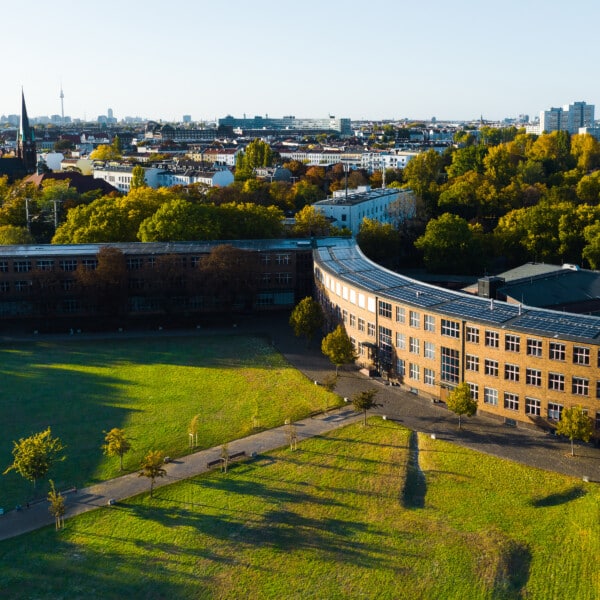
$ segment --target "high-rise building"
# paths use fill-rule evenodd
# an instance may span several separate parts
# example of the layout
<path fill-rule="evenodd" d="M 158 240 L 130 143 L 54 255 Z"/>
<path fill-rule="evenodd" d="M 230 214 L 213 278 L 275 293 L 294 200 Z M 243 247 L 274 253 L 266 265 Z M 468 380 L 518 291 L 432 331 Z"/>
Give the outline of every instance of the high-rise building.
<path fill-rule="evenodd" d="M 594 123 L 594 105 L 587 104 L 586 102 L 580 101 L 569 105 L 565 105 L 561 108 L 553 107 L 548 110 L 540 111 L 540 122 L 539 129 L 540 133 L 556 131 L 566 131 L 572 134 L 577 134 L 580 127 L 593 127 Z"/>

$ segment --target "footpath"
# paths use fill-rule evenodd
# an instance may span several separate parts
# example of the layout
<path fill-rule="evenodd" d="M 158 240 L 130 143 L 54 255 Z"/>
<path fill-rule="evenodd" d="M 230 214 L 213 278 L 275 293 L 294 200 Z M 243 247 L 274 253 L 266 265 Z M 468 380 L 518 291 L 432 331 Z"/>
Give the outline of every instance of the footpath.
<path fill-rule="evenodd" d="M 577 444 L 575 457 L 571 457 L 569 441 L 532 429 L 509 427 L 483 415 L 464 419 L 462 429 L 458 429 L 456 416 L 441 403 L 436 403 L 378 379 L 368 378 L 349 368 L 341 371 L 335 391 L 341 397 L 350 398 L 357 392 L 371 388 L 377 389 L 376 401 L 379 407 L 369 412 L 400 423 L 411 429 L 482 452 L 522 463 L 534 467 L 566 474 L 594 483 L 600 482 L 600 450 L 588 444 Z M 256 334 L 266 336 L 294 367 L 303 372 L 310 381 L 320 382 L 333 373 L 333 367 L 321 353 L 316 342 L 309 346 L 292 335 L 286 320 L 275 318 L 249 318 L 238 322 L 231 329 L 176 332 L 141 332 L 124 335 L 131 336 L 230 334 Z M 118 501 L 148 491 L 150 482 L 136 472 L 65 494 L 67 518 L 108 505 L 112 501 Z M 0 540 L 11 538 L 53 523 L 46 500 L 18 510 L 12 510 L 0 517 Z M 208 463 L 219 460 L 222 451 L 220 446 L 178 458 L 165 465 L 167 475 L 156 480 L 156 488 L 209 471 Z M 347 405 L 341 408 L 295 422 L 298 441 L 323 434 L 363 418 Z M 230 454 L 244 452 L 248 456 L 257 455 L 288 445 L 288 435 L 284 425 L 227 443 Z M 125 334 L 107 334 L 116 339 Z"/>

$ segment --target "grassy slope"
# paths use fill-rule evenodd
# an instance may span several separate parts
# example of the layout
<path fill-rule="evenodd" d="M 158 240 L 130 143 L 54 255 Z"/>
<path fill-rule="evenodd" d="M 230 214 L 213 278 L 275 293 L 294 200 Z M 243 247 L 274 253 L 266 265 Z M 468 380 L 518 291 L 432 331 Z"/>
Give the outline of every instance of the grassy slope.
<path fill-rule="evenodd" d="M 600 585 L 597 559 L 600 549 L 599 515 L 600 495 L 597 485 L 583 487 L 575 479 L 527 468 L 424 437 L 419 437 L 420 462 L 425 478 L 418 490 L 404 490 L 410 466 L 409 432 L 394 424 L 373 418 L 368 428 L 353 424 L 328 436 L 304 441 L 297 453 L 281 450 L 235 466 L 226 476 L 214 473 L 159 490 L 154 501 L 143 495 L 116 507 L 103 509 L 67 522 L 67 528 L 58 534 L 51 528 L 0 544 L 0 592 L 10 590 L 13 598 L 133 597 L 156 598 L 431 598 L 458 599 L 546 598 L 595 599 Z"/>
<path fill-rule="evenodd" d="M 256 414 L 262 427 L 279 426 L 286 417 L 295 418 L 339 401 L 337 397 L 314 385 L 292 367 L 263 340 L 255 337 L 234 335 L 221 337 L 175 338 L 27 344 L 0 347 L 0 412 L 4 417 L 0 424 L 0 470 L 12 461 L 12 441 L 51 426 L 53 434 L 61 438 L 67 447 L 67 460 L 56 467 L 51 474 L 59 489 L 73 485 L 79 486 L 118 475 L 118 459 L 102 456 L 103 431 L 116 427 L 125 428 L 135 448 L 124 457 L 125 469 L 135 470 L 142 456 L 150 449 L 160 449 L 175 457 L 188 452 L 188 424 L 196 413 L 202 414 L 198 439 L 200 448 L 210 447 L 252 433 Z M 0 478 L 0 506 L 10 507 L 31 497 L 31 485 L 14 472 Z M 46 487 L 42 485 L 36 495 L 44 495 Z"/>

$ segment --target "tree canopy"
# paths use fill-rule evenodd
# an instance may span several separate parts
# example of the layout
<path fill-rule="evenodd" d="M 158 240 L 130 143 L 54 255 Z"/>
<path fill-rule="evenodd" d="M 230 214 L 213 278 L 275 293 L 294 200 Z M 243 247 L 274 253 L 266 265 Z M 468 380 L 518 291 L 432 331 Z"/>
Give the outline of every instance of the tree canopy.
<path fill-rule="evenodd" d="M 477 412 L 477 402 L 472 398 L 470 388 L 467 382 L 462 382 L 453 389 L 449 394 L 446 400 L 447 408 L 458 415 L 458 422 L 459 430 L 461 427 L 461 415 L 472 416 Z"/>
<path fill-rule="evenodd" d="M 363 412 L 363 424 L 367 426 L 367 411 L 377 406 L 375 399 L 377 393 L 376 389 L 373 388 L 358 392 L 352 397 L 353 407 L 358 412 Z"/>
<path fill-rule="evenodd" d="M 304 336 L 309 344 L 313 337 L 320 329 L 323 325 L 324 321 L 323 311 L 320 304 L 311 297 L 306 297 L 299 302 L 292 311 L 289 322 L 293 329 L 294 333 L 297 337 Z"/>
<path fill-rule="evenodd" d="M 562 411 L 561 417 L 556 428 L 557 435 L 563 435 L 569 438 L 571 445 L 571 455 L 575 456 L 574 445 L 574 440 L 581 440 L 585 442 L 589 441 L 593 433 L 593 424 L 592 420 L 586 413 L 581 406 L 573 406 Z"/>
<path fill-rule="evenodd" d="M 353 345 L 347 334 L 345 329 L 342 325 L 338 325 L 335 330 L 323 338 L 321 348 L 324 355 L 336 366 L 336 375 L 340 366 L 353 362 L 356 358 L 356 356 Z"/>

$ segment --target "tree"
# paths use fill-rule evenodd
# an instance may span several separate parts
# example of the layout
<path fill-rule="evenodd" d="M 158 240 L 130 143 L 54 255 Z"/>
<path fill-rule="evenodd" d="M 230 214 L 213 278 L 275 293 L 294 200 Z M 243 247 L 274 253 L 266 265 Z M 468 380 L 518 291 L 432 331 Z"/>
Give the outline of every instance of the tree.
<path fill-rule="evenodd" d="M 365 217 L 360 225 L 359 231 L 356 237 L 356 241 L 366 256 L 375 262 L 386 265 L 396 265 L 400 254 L 401 244 L 401 236 L 399 231 L 390 223 L 383 223 L 375 219 L 371 219 Z"/>
<path fill-rule="evenodd" d="M 33 237 L 26 227 L 22 227 L 10 225 L 0 226 L 0 245 L 12 245 L 31 244 L 35 242 Z"/>
<path fill-rule="evenodd" d="M 461 429 L 461 419 L 462 415 L 472 416 L 476 413 L 477 407 L 477 402 L 472 397 L 469 385 L 465 382 L 463 382 L 456 386 L 448 396 L 446 402 L 448 409 L 458 415 L 459 419 L 458 421 L 459 429 Z"/>
<path fill-rule="evenodd" d="M 306 206 L 295 214 L 294 234 L 300 236 L 308 237 L 313 236 L 326 236 L 330 234 L 331 228 L 331 224 L 325 215 L 311 206 Z"/>
<path fill-rule="evenodd" d="M 286 432 L 291 451 L 297 450 L 297 444 L 298 436 L 296 427 L 290 420 L 286 420 Z"/>
<path fill-rule="evenodd" d="M 230 454 L 228 445 L 226 443 L 221 446 L 221 450 L 220 457 L 222 462 L 221 465 L 221 472 L 227 473 L 230 458 Z"/>
<path fill-rule="evenodd" d="M 556 428 L 556 434 L 565 436 L 569 438 L 571 443 L 571 456 L 575 456 L 574 449 L 574 440 L 581 440 L 585 442 L 589 441 L 593 432 L 593 424 L 592 420 L 584 411 L 581 406 L 573 406 L 562 411 L 561 417 Z"/>
<path fill-rule="evenodd" d="M 132 177 L 130 185 L 130 189 L 134 189 L 148 186 L 145 178 L 145 171 L 143 167 L 137 164 L 132 170 Z"/>
<path fill-rule="evenodd" d="M 353 345 L 347 334 L 345 329 L 342 325 L 338 325 L 335 330 L 326 336 L 322 341 L 321 349 L 323 353 L 336 366 L 336 376 L 340 366 L 353 362 L 356 358 L 356 356 Z"/>
<path fill-rule="evenodd" d="M 189 443 L 190 447 L 196 447 L 198 438 L 198 430 L 200 418 L 200 414 L 196 414 L 191 420 L 188 427 Z"/>
<path fill-rule="evenodd" d="M 45 431 L 34 434 L 27 438 L 22 438 L 17 442 L 13 442 L 13 463 L 4 471 L 4 475 L 13 470 L 15 470 L 26 479 L 32 482 L 35 489 L 37 480 L 46 476 L 54 464 L 65 459 L 61 454 L 65 447 L 58 437 L 52 437 L 51 430 L 49 426 Z"/>
<path fill-rule="evenodd" d="M 142 477 L 146 477 L 150 479 L 150 496 L 153 497 L 153 489 L 156 478 L 163 477 L 166 475 L 166 471 L 163 466 L 164 464 L 164 453 L 161 451 L 151 451 L 142 459 L 140 466 L 140 471 L 138 476 Z"/>
<path fill-rule="evenodd" d="M 113 428 L 109 432 L 105 432 L 105 442 L 107 443 L 102 446 L 104 453 L 109 456 L 118 456 L 120 460 L 120 470 L 123 471 L 123 456 L 132 449 L 131 444 L 127 438 L 123 429 Z"/>
<path fill-rule="evenodd" d="M 373 388 L 362 391 L 355 394 L 352 399 L 354 410 L 358 412 L 363 412 L 364 419 L 363 424 L 367 426 L 367 411 L 377 406 L 375 399 L 378 390 Z"/>
<path fill-rule="evenodd" d="M 289 322 L 294 331 L 296 337 L 305 336 L 308 346 L 313 337 L 323 325 L 324 319 L 323 311 L 319 303 L 311 297 L 306 297 L 300 301 L 292 311 Z"/>
<path fill-rule="evenodd" d="M 50 502 L 49 511 L 55 518 L 55 528 L 58 530 L 64 527 L 64 516 L 66 512 L 66 506 L 65 499 L 60 492 L 57 492 L 54 485 L 54 481 L 50 480 L 50 491 L 48 494 L 48 501 Z"/>

